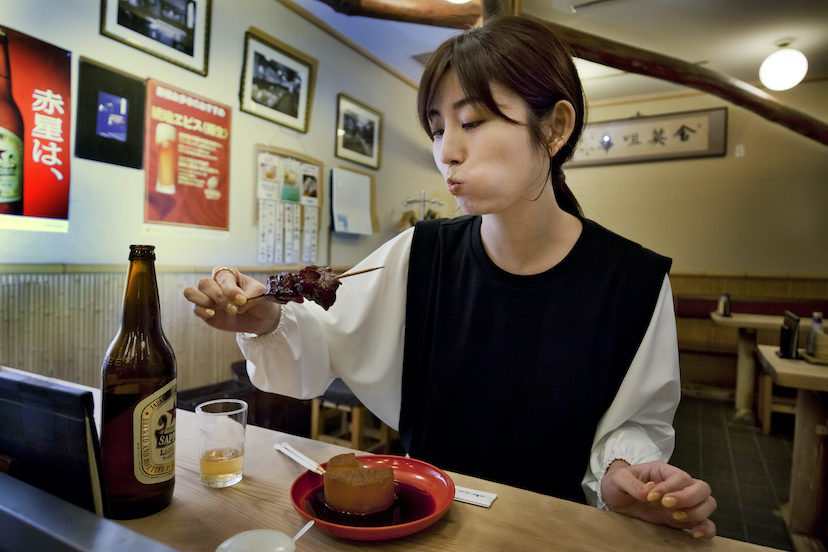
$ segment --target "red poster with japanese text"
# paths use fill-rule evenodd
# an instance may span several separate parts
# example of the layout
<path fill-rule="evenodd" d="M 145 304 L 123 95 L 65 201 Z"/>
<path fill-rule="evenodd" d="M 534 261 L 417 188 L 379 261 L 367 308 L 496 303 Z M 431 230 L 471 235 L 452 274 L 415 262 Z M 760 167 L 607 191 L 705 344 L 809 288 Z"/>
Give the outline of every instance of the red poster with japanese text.
<path fill-rule="evenodd" d="M 231 109 L 232 108 L 148 78 L 145 132 L 144 163 L 146 182 L 145 222 L 203 227 L 211 229 L 228 230 L 229 208 L 229 170 Z"/>
<path fill-rule="evenodd" d="M 4 206 L 9 209 L 0 209 L 5 214 L 68 220 L 70 176 L 71 94 L 71 52 L 67 51 L 14 30 L 0 26 L 7 38 L 0 41 L 0 49 L 5 41 L 9 75 L 5 75 L 5 60 L 1 60 L 0 77 L 3 87 L 10 80 L 12 97 L 22 119 L 22 135 L 18 137 L 22 150 L 8 146 L 15 143 L 14 137 L 18 132 L 8 128 L 0 142 L 0 169 L 4 169 Z M 9 175 L 14 172 L 17 154 L 22 154 L 22 208 L 20 204 L 19 186 L 11 184 Z M 14 112 L 15 108 L 6 98 L 6 112 Z"/>

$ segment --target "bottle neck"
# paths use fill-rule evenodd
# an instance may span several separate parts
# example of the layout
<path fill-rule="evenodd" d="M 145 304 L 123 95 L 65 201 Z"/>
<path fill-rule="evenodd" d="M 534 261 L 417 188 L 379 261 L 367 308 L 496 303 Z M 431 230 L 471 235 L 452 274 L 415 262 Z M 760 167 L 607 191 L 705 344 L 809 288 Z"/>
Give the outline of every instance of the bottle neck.
<path fill-rule="evenodd" d="M 8 39 L 4 32 L 0 30 L 0 88 L 4 88 L 4 82 L 10 85 L 10 64 L 8 54 Z"/>
<path fill-rule="evenodd" d="M 139 258 L 131 260 L 127 280 L 124 298 L 121 324 L 122 330 L 136 330 L 148 332 L 161 331 L 160 306 L 154 262 L 151 258 Z"/>

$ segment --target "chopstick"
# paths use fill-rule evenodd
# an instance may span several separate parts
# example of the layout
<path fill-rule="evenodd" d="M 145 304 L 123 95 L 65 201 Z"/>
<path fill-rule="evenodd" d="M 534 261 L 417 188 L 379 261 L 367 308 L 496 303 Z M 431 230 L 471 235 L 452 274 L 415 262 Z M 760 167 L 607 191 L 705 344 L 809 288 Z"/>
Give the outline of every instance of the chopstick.
<path fill-rule="evenodd" d="M 289 443 L 278 443 L 274 444 L 274 448 L 309 470 L 323 476 L 327 472 L 323 467 L 291 446 Z"/>

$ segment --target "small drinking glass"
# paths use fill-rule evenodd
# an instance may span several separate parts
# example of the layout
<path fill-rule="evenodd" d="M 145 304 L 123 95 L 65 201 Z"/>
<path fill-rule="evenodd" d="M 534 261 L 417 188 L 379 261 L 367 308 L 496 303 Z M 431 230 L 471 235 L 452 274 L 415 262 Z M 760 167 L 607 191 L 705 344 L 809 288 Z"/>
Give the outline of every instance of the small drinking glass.
<path fill-rule="evenodd" d="M 216 488 L 231 486 L 241 481 L 243 477 L 244 453 L 245 438 L 248 404 L 241 399 L 218 399 L 199 404 L 196 408 L 201 479 L 205 486 Z"/>

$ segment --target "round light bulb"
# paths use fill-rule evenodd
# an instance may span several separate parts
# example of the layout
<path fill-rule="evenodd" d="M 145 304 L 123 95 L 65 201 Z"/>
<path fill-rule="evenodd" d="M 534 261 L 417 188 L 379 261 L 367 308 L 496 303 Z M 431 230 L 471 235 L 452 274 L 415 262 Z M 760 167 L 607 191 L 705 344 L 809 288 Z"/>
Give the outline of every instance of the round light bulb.
<path fill-rule="evenodd" d="M 759 76 L 763 85 L 769 89 L 778 91 L 790 89 L 800 83 L 806 75 L 808 66 L 807 58 L 800 51 L 789 48 L 783 48 L 773 53 L 767 57 L 760 67 Z"/>

